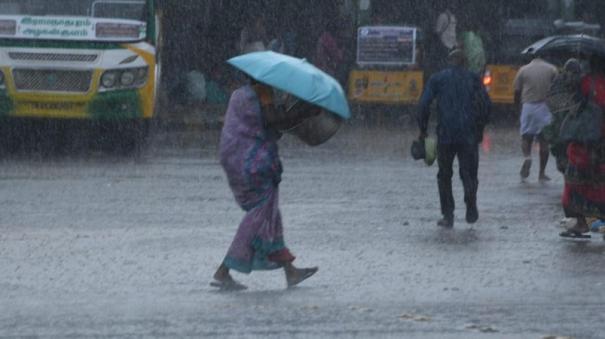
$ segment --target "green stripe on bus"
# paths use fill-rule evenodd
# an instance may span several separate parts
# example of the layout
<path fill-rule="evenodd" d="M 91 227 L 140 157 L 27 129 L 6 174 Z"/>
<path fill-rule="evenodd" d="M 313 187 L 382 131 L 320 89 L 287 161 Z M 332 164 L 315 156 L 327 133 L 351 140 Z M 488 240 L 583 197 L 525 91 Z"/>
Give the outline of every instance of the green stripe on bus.
<path fill-rule="evenodd" d="M 143 112 L 140 103 L 139 93 L 135 90 L 121 90 L 100 93 L 89 103 L 88 110 L 91 118 L 101 120 L 118 120 L 138 118 L 143 117 Z"/>
<path fill-rule="evenodd" d="M 4 117 L 9 115 L 9 113 L 13 110 L 14 106 L 13 102 L 9 96 L 3 91 L 0 90 L 0 117 Z"/>

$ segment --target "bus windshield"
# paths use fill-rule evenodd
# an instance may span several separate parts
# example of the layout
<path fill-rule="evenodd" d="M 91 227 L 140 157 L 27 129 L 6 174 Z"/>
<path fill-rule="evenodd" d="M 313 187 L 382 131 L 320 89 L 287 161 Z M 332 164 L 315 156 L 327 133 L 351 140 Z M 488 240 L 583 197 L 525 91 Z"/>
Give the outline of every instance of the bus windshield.
<path fill-rule="evenodd" d="M 146 21 L 150 17 L 148 12 L 149 8 L 146 0 L 59 0 L 55 1 L 43 0 L 0 0 L 0 38 L 19 39 L 56 40 L 101 41 L 140 41 L 146 38 L 147 26 Z"/>

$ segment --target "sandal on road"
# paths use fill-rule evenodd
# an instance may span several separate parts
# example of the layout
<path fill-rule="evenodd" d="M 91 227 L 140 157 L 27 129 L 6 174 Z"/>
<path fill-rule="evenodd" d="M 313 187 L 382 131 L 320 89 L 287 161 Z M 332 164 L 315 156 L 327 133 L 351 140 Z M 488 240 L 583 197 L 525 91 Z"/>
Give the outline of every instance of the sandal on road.
<path fill-rule="evenodd" d="M 583 239 L 590 239 L 591 235 L 590 234 L 586 234 L 580 230 L 574 229 L 570 229 L 560 233 L 560 237 L 568 238 Z"/>
<path fill-rule="evenodd" d="M 318 271 L 318 267 L 312 267 L 314 268 L 309 268 L 297 269 L 297 273 L 294 275 L 296 276 L 291 279 L 287 279 L 287 282 L 288 288 L 298 285 L 298 284 L 307 279 L 313 275 Z"/>
<path fill-rule="evenodd" d="M 210 283 L 210 286 L 218 288 L 221 291 L 237 291 L 246 290 L 247 286 L 240 283 L 232 279 L 228 279 L 230 280 L 215 280 Z"/>

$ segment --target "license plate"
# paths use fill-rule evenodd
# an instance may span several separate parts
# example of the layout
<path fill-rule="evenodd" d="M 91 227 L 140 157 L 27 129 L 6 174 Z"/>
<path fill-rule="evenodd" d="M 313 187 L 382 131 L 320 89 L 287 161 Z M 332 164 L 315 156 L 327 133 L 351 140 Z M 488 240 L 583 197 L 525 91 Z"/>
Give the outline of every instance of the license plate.
<path fill-rule="evenodd" d="M 76 104 L 68 102 L 32 102 L 28 103 L 29 107 L 36 110 L 73 110 L 76 106 Z"/>

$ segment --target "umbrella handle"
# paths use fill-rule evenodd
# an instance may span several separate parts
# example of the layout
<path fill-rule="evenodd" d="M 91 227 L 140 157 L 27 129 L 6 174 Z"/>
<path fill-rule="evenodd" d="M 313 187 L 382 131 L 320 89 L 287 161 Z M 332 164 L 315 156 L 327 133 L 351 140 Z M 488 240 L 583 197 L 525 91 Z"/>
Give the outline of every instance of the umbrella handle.
<path fill-rule="evenodd" d="M 294 123 L 293 125 L 282 130 L 284 132 L 289 132 L 296 129 L 297 128 L 304 124 L 305 122 L 308 118 L 303 118 L 305 119 L 299 120 L 299 121 Z"/>

